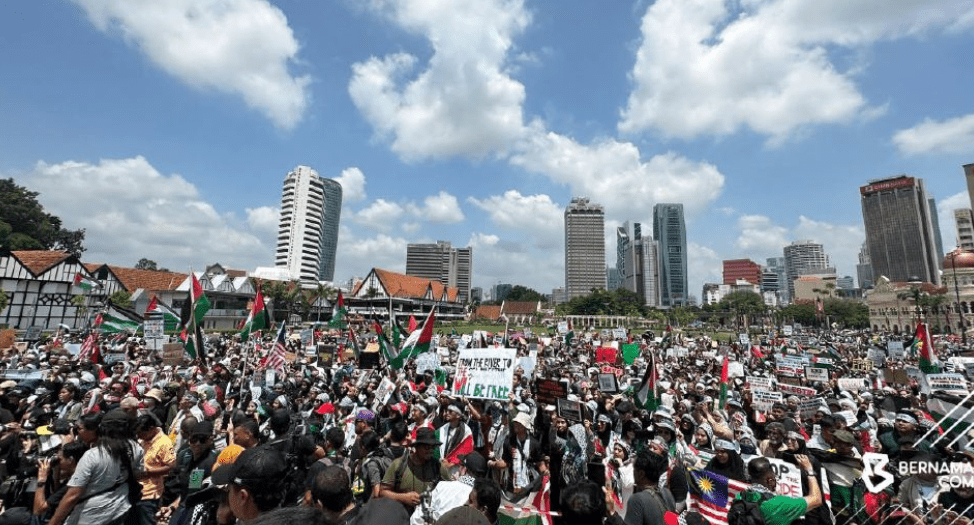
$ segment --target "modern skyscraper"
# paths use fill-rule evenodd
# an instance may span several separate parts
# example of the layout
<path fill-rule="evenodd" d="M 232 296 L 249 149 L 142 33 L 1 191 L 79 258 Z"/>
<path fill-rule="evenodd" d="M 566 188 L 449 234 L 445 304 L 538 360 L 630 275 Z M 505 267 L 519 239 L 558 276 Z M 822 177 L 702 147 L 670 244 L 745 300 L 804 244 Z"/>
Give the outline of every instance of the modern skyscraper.
<path fill-rule="evenodd" d="M 942 254 L 938 254 L 934 222 L 930 202 L 922 179 L 901 175 L 895 177 L 870 181 L 867 185 L 860 187 L 861 204 L 874 282 L 882 275 L 894 282 L 907 282 L 913 278 L 939 285 Z"/>
<path fill-rule="evenodd" d="M 957 246 L 966 250 L 974 250 L 974 214 L 970 208 L 962 208 L 953 210 L 955 221 L 957 242 Z"/>
<path fill-rule="evenodd" d="M 864 242 L 858 255 L 857 276 L 859 288 L 865 290 L 874 286 L 873 273 L 868 247 L 868 243 Z"/>
<path fill-rule="evenodd" d="M 625 269 L 625 273 L 620 275 L 624 288 L 635 293 L 641 297 L 644 305 L 654 307 L 659 305 L 658 285 L 659 281 L 658 260 L 658 251 L 656 242 L 651 238 L 642 236 L 640 223 L 634 223 L 633 238 L 629 238 L 629 224 L 627 221 L 617 232 L 618 249 L 622 250 L 619 256 L 619 262 Z M 621 239 L 625 239 L 625 245 L 623 248 Z"/>
<path fill-rule="evenodd" d="M 287 269 L 293 277 L 306 281 L 333 280 L 335 253 L 337 248 L 338 226 L 340 218 L 342 188 L 337 181 L 321 178 L 315 170 L 306 166 L 298 166 L 285 177 L 282 194 L 279 228 L 275 258 L 275 266 Z"/>
<path fill-rule="evenodd" d="M 969 199 L 971 208 L 974 208 L 974 163 L 962 165 L 964 171 L 969 195 Z"/>
<path fill-rule="evenodd" d="M 762 274 L 762 292 L 775 292 L 778 304 L 784 304 L 788 303 L 790 299 L 787 286 L 787 274 L 785 261 L 784 257 L 766 258 L 766 266 Z"/>
<path fill-rule="evenodd" d="M 760 286 L 762 281 L 762 271 L 761 266 L 749 259 L 739 259 L 735 260 L 727 260 L 723 261 L 723 284 L 730 285 L 736 285 L 739 279 L 744 280 L 754 285 Z"/>
<path fill-rule="evenodd" d="M 790 245 L 784 247 L 785 272 L 789 299 L 796 298 L 794 281 L 800 276 L 828 268 L 829 264 L 828 256 L 824 252 L 823 246 L 810 240 L 793 241 Z"/>
<path fill-rule="evenodd" d="M 343 196 L 343 188 L 338 181 L 327 178 L 322 178 L 324 197 L 324 210 L 322 218 L 321 266 L 318 279 L 325 281 L 333 282 L 335 268 L 340 220 Z"/>
<path fill-rule="evenodd" d="M 406 275 L 437 281 L 449 287 L 454 287 L 459 290 L 459 302 L 469 302 L 471 295 L 472 271 L 472 248 L 452 248 L 451 243 L 447 241 L 438 241 L 434 244 L 407 244 Z"/>
<path fill-rule="evenodd" d="M 685 223 L 682 204 L 659 203 L 654 206 L 653 219 L 653 236 L 659 247 L 658 255 L 660 280 L 660 306 L 664 307 L 685 306 L 688 302 L 687 248 Z"/>
<path fill-rule="evenodd" d="M 577 197 L 572 199 L 565 211 L 565 283 L 566 300 L 589 294 L 592 289 L 606 289 L 604 213 L 602 206 L 590 202 L 588 198 Z"/>

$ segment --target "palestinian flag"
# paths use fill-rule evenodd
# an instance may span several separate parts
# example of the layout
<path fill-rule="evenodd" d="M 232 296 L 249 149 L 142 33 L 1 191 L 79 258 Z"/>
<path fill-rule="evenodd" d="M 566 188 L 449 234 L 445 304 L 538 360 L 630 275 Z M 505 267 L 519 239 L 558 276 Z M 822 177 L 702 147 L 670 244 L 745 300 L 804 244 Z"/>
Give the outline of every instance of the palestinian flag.
<path fill-rule="evenodd" d="M 332 317 L 329 323 L 329 326 L 334 328 L 343 329 L 343 322 L 347 311 L 342 293 L 339 291 L 335 305 L 332 313 Z"/>
<path fill-rule="evenodd" d="M 665 348 L 670 342 L 672 338 L 672 327 L 669 325 L 667 325 L 665 335 L 661 342 L 661 346 Z"/>
<path fill-rule="evenodd" d="M 352 349 L 354 357 L 357 361 L 361 352 L 357 339 L 354 328 L 349 328 L 349 335 L 348 339 L 351 350 Z"/>
<path fill-rule="evenodd" d="M 729 377 L 728 378 L 729 359 L 727 353 L 725 352 L 722 366 L 720 382 L 720 390 L 719 409 L 725 409 L 728 395 L 727 393 Z"/>
<path fill-rule="evenodd" d="M 752 346 L 751 349 L 751 353 L 753 357 L 758 359 L 762 361 L 766 359 L 767 356 L 762 352 L 758 346 Z"/>
<path fill-rule="evenodd" d="M 269 326 L 269 317 L 261 290 L 258 288 L 253 302 L 253 306 L 250 311 L 247 318 L 244 323 L 240 336 L 242 341 L 248 341 L 252 333 L 263 329 Z"/>
<path fill-rule="evenodd" d="M 206 313 L 211 307 L 210 301 L 205 295 L 201 284 L 194 274 L 191 274 L 191 282 L 189 298 L 181 310 L 181 324 L 185 327 L 191 324 L 197 324 L 201 323 Z"/>
<path fill-rule="evenodd" d="M 408 333 L 401 325 L 395 315 L 393 315 L 390 310 L 392 325 L 392 342 L 395 348 L 398 349 L 402 342 L 402 336 Z"/>
<path fill-rule="evenodd" d="M 414 358 L 420 354 L 430 350 L 435 320 L 435 306 L 431 310 L 421 330 L 416 330 L 411 333 L 407 339 L 402 349 L 393 359 L 389 365 L 396 369 L 402 369 L 407 361 Z"/>
<path fill-rule="evenodd" d="M 138 331 L 142 322 L 142 318 L 132 311 L 117 306 L 109 302 L 104 311 L 99 314 L 101 320 L 100 327 L 102 333 L 134 333 Z"/>
<path fill-rule="evenodd" d="M 567 347 L 571 346 L 571 342 L 575 335 L 573 329 L 572 323 L 570 319 L 568 321 L 568 330 L 564 337 L 565 345 Z"/>
<path fill-rule="evenodd" d="M 953 395 L 935 390 L 931 395 L 926 404 L 927 409 L 939 426 L 941 434 L 952 427 L 951 434 L 965 434 L 970 430 L 974 429 L 974 400 L 967 400 L 963 397 Z"/>
<path fill-rule="evenodd" d="M 926 327 L 926 323 L 918 323 L 914 338 L 913 347 L 919 355 L 919 367 L 923 373 L 940 373 L 940 368 L 936 361 L 933 346 Z"/>
<path fill-rule="evenodd" d="M 153 295 L 151 300 L 144 313 L 144 317 L 151 313 L 162 315 L 164 322 L 164 329 L 171 332 L 175 331 L 179 325 L 180 315 L 163 301 L 159 300 L 157 296 Z"/>
<path fill-rule="evenodd" d="M 637 405 L 649 411 L 654 411 L 659 407 L 661 403 L 656 366 L 655 352 L 650 350 L 649 364 L 640 389 L 637 391 L 635 400 Z"/>
<path fill-rule="evenodd" d="M 94 288 L 102 288 L 102 285 L 96 280 L 88 277 L 80 272 L 77 272 L 74 277 L 72 284 L 83 289 L 83 290 L 88 291 Z"/>
<path fill-rule="evenodd" d="M 411 333 L 415 331 L 418 327 L 418 325 L 417 321 L 414 316 L 411 315 L 409 319 L 408 327 L 408 331 Z"/>
<path fill-rule="evenodd" d="M 184 327 L 179 336 L 180 341 L 184 342 L 184 349 L 191 357 L 194 360 L 201 358 L 205 361 L 205 351 L 203 338 L 201 329 L 199 324 L 195 324 L 194 327 Z"/>
<path fill-rule="evenodd" d="M 377 320 L 373 320 L 372 328 L 376 332 L 381 356 L 385 359 L 387 363 L 391 363 L 396 354 L 398 354 L 398 349 L 393 347 L 386 337 L 383 329 Z"/>

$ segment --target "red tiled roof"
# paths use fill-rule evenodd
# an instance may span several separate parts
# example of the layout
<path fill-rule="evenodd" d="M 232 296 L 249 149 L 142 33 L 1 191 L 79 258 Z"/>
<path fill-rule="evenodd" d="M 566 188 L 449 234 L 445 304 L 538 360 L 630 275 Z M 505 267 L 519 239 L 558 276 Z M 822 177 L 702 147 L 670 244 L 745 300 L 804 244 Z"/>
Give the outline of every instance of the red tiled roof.
<path fill-rule="evenodd" d="M 481 305 L 476 310 L 474 314 L 474 318 L 479 318 L 491 320 L 498 320 L 501 315 L 501 305 Z"/>
<path fill-rule="evenodd" d="M 504 314 L 524 315 L 535 314 L 538 310 L 538 302 L 518 301 L 513 302 L 504 302 L 502 306 L 502 310 Z"/>
<path fill-rule="evenodd" d="M 62 251 L 44 250 L 23 250 L 11 252 L 22 264 L 36 276 L 40 275 L 59 263 L 72 256 L 71 254 Z"/>
<path fill-rule="evenodd" d="M 140 288 L 151 291 L 172 290 L 178 287 L 181 283 L 187 279 L 188 275 L 179 273 L 162 271 L 143 270 L 131 268 L 126 268 L 108 265 L 109 270 L 116 276 L 128 292 L 133 292 Z"/>
<path fill-rule="evenodd" d="M 432 290 L 433 300 L 441 300 L 446 289 L 447 301 L 455 302 L 458 295 L 458 288 L 446 288 L 442 283 L 386 270 L 375 268 L 373 270 L 384 288 L 387 294 L 393 297 L 425 299 L 428 290 Z M 351 295 L 356 295 L 365 282 L 356 286 Z"/>

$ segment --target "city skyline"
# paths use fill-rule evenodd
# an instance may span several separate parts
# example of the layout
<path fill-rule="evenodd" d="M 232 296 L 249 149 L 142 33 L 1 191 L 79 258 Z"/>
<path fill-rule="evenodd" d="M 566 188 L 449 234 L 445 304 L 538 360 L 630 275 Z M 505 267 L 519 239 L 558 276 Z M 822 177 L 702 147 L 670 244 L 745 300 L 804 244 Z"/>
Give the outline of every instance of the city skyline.
<path fill-rule="evenodd" d="M 77 0 L 69 2 L 6 5 L 0 23 L 9 50 L 0 91 L 0 175 L 40 193 L 39 201 L 70 229 L 86 228 L 86 260 L 129 266 L 144 257 L 181 272 L 215 262 L 242 269 L 274 265 L 282 173 L 306 164 L 345 187 L 334 280 L 342 283 L 375 267 L 404 271 L 406 245 L 444 240 L 476 249 L 474 286 L 486 288 L 499 281 L 523 284 L 544 293 L 564 285 L 563 211 L 573 197 L 584 196 L 604 206 L 606 253 L 615 253 L 615 232 L 626 221 L 651 225 L 653 205 L 667 201 L 685 204 L 689 293 L 697 296 L 705 282 L 721 282 L 722 260 L 780 258 L 783 247 L 800 238 L 822 243 L 839 275 L 853 275 L 865 235 L 857 189 L 868 181 L 905 174 L 923 179 L 936 204 L 944 252 L 955 246 L 954 209 L 970 207 L 963 166 L 974 161 L 974 111 L 967 90 L 974 73 L 949 57 L 963 57 L 974 42 L 974 1 L 945 1 L 892 8 L 880 0 L 848 3 L 783 0 L 740 4 L 703 0 L 698 7 L 674 0 L 609 3 L 494 0 L 434 4 L 423 0 L 355 3 L 242 0 L 231 5 L 177 0 L 147 7 L 134 2 Z M 743 56 L 755 67 L 739 68 Z"/>

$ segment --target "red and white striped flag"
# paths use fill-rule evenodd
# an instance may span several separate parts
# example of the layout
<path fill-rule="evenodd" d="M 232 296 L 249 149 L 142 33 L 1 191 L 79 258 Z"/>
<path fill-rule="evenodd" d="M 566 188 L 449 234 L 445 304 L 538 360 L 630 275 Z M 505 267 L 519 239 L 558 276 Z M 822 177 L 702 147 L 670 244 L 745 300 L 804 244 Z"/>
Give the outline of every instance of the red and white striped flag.
<path fill-rule="evenodd" d="M 728 525 L 728 513 L 732 503 L 738 494 L 748 488 L 748 484 L 721 476 L 708 471 L 695 469 L 687 469 L 687 475 L 688 483 L 690 487 L 688 509 L 700 513 L 704 519 L 713 525 Z"/>
<path fill-rule="evenodd" d="M 82 361 L 88 359 L 90 360 L 95 354 L 97 347 L 97 336 L 93 333 L 91 333 L 82 344 L 79 353 L 79 360 Z"/>
<path fill-rule="evenodd" d="M 286 323 L 282 321 L 274 346 L 270 351 L 264 364 L 264 368 L 271 368 L 278 371 L 282 371 L 286 362 L 286 358 L 285 354 L 286 348 Z"/>

